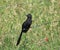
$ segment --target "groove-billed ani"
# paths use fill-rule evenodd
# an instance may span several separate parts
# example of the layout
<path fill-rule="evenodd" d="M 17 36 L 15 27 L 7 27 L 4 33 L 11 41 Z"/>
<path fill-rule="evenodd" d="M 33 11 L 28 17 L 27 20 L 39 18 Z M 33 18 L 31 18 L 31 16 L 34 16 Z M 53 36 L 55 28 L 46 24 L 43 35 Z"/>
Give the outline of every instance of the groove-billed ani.
<path fill-rule="evenodd" d="M 22 25 L 22 29 L 19 37 L 16 45 L 18 45 L 20 42 L 22 35 L 23 31 L 25 34 L 29 29 L 32 23 L 32 15 L 31 14 L 27 14 L 27 19 L 26 20 Z"/>

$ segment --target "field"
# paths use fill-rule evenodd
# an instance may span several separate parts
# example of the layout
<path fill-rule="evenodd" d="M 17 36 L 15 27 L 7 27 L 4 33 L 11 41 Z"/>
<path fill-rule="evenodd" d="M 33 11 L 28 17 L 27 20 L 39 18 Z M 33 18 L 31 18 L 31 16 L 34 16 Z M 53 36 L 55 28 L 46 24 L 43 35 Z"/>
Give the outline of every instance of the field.
<path fill-rule="evenodd" d="M 60 50 L 60 0 L 0 0 L 0 50 Z M 29 13 L 33 14 L 32 15 L 32 19 L 33 21 L 31 27 L 27 33 L 23 33 L 22 40 L 21 38 L 21 42 L 17 47 L 16 44 L 17 40 L 21 31 L 22 26 L 21 28 L 23 22 L 26 20 L 26 15 Z"/>

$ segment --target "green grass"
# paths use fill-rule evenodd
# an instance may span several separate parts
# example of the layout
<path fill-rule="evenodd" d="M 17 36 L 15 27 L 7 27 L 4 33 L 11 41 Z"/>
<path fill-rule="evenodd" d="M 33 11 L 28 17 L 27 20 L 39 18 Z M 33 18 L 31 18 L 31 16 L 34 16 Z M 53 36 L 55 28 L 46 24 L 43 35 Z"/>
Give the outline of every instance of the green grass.
<path fill-rule="evenodd" d="M 0 0 L 0 50 L 60 50 L 60 0 Z M 32 25 L 29 31 L 25 34 L 24 33 L 21 40 L 21 44 L 20 42 L 19 46 L 16 46 L 16 43 L 18 38 L 21 31 L 21 27 L 22 23 L 26 20 L 26 14 L 27 14 L 30 13 L 32 14 L 32 18 L 33 20 Z M 48 38 L 48 41 L 45 40 L 45 38 Z"/>

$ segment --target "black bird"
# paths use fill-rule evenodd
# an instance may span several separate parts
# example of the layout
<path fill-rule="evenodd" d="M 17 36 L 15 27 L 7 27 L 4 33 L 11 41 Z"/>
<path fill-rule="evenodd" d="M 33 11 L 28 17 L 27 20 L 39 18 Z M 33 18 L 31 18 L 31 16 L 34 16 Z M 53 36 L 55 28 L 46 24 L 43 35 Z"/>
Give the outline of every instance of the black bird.
<path fill-rule="evenodd" d="M 17 46 L 20 42 L 22 35 L 22 33 L 26 33 L 29 29 L 32 23 L 32 15 L 30 14 L 25 15 L 27 16 L 27 17 L 26 21 L 22 24 L 22 29 L 19 37 L 17 41 L 17 45 L 16 43 Z"/>

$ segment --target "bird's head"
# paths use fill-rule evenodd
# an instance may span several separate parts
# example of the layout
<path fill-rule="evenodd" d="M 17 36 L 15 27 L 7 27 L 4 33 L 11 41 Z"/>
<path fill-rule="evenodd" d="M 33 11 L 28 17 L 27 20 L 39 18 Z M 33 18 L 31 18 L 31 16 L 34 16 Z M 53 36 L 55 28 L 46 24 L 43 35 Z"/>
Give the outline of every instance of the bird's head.
<path fill-rule="evenodd" d="M 30 14 L 25 15 L 28 17 L 26 18 L 32 18 L 32 15 Z"/>

